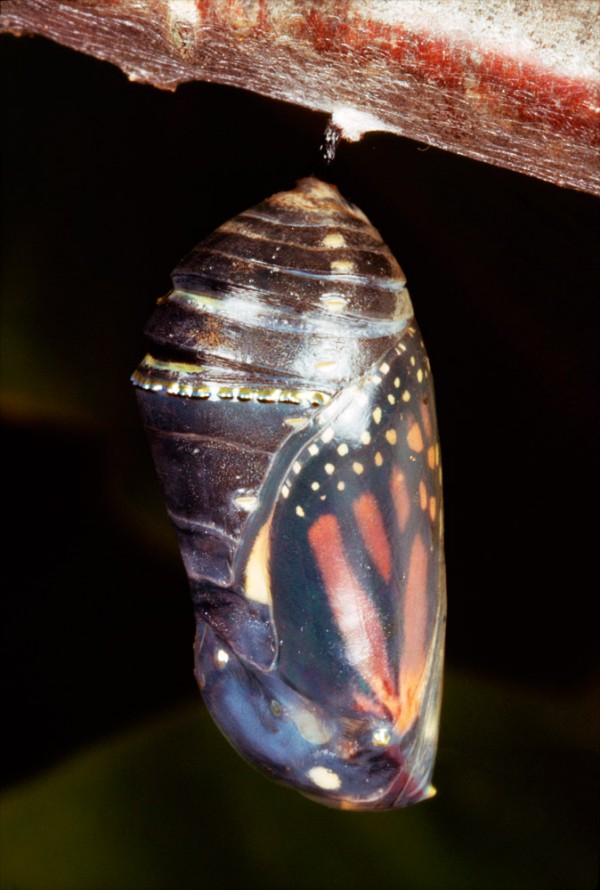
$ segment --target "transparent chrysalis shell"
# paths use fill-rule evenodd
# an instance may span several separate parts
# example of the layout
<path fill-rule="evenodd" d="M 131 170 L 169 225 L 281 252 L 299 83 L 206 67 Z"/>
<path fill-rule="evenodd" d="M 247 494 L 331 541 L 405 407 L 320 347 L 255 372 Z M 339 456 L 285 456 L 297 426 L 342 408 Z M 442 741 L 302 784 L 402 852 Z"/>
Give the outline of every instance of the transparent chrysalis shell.
<path fill-rule="evenodd" d="M 432 796 L 430 781 L 437 741 L 445 616 L 441 473 L 431 374 L 401 269 L 364 214 L 344 200 L 334 186 L 309 177 L 220 226 L 174 269 L 173 291 L 160 300 L 146 330 L 151 348 L 133 377 L 156 464 L 188 574 L 197 623 L 196 674 L 207 707 L 224 734 L 243 756 L 274 778 L 326 804 L 353 809 L 382 809 L 404 806 Z"/>

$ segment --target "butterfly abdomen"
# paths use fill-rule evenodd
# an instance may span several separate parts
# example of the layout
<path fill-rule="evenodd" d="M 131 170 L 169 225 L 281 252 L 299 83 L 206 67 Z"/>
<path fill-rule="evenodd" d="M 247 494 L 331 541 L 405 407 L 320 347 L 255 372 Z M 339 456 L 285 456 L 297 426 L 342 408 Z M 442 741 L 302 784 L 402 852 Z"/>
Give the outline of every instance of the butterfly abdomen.
<path fill-rule="evenodd" d="M 174 290 L 160 301 L 147 329 L 151 350 L 134 375 L 157 466 L 188 571 L 198 622 L 196 673 L 213 716 L 237 749 L 272 775 L 332 804 L 362 808 L 398 806 L 426 796 L 435 747 L 444 614 L 440 464 L 429 366 L 399 265 L 363 214 L 343 200 L 334 187 L 309 178 L 225 224 L 187 256 L 173 273 Z"/>

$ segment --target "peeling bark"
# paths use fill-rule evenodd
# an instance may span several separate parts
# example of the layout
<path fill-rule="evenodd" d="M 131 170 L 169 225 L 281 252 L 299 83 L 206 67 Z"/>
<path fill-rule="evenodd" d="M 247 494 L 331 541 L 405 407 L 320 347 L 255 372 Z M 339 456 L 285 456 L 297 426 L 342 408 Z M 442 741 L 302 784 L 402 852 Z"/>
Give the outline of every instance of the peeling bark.
<path fill-rule="evenodd" d="M 320 3 L 304 0 L 34 0 L 4 0 L 0 20 L 1 31 L 39 34 L 117 65 L 133 80 L 172 90 L 184 81 L 201 80 L 229 84 L 331 114 L 350 139 L 370 130 L 385 130 L 561 185 L 600 194 L 600 61 L 597 5 L 586 0 L 420 0 L 324 0 Z"/>

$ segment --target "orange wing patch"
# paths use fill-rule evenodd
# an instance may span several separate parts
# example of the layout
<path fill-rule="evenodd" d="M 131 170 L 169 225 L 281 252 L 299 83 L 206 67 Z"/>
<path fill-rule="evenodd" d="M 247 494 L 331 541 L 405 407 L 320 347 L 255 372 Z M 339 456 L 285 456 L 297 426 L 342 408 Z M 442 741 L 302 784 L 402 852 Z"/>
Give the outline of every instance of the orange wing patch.
<path fill-rule="evenodd" d="M 409 519 L 411 507 L 411 502 L 404 474 L 394 466 L 391 473 L 390 484 L 392 499 L 395 509 L 398 526 L 401 532 L 405 531 Z"/>
<path fill-rule="evenodd" d="M 389 583 L 391 578 L 391 553 L 385 529 L 383 518 L 375 497 L 370 493 L 365 493 L 354 502 L 353 509 L 360 533 L 368 553 L 381 576 Z"/>
<path fill-rule="evenodd" d="M 414 422 L 410 428 L 407 435 L 407 441 L 410 449 L 416 452 L 420 452 L 423 451 L 424 445 L 421 429 L 418 423 Z"/>
<path fill-rule="evenodd" d="M 420 535 L 416 535 L 411 549 L 405 595 L 403 620 L 404 638 L 399 673 L 400 703 L 396 726 L 401 732 L 407 731 L 418 715 L 427 659 L 426 639 L 427 623 L 427 594 L 428 554 Z"/>
<path fill-rule="evenodd" d="M 345 555 L 341 532 L 337 519 L 331 514 L 325 514 L 317 519 L 310 528 L 308 536 L 324 585 L 329 604 L 345 644 L 348 661 L 354 666 L 384 705 L 393 693 L 394 683 L 386 653 L 386 641 L 376 610 L 358 581 Z"/>

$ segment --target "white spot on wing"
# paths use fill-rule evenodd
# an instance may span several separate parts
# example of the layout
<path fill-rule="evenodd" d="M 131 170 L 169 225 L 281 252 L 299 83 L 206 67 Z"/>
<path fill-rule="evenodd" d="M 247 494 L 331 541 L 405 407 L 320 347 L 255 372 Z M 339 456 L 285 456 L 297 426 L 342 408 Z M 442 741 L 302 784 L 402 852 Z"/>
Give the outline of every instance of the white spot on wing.
<path fill-rule="evenodd" d="M 307 776 L 320 788 L 326 790 L 336 790 L 340 788 L 341 784 L 340 776 L 332 770 L 322 766 L 315 766 L 308 771 Z"/>

